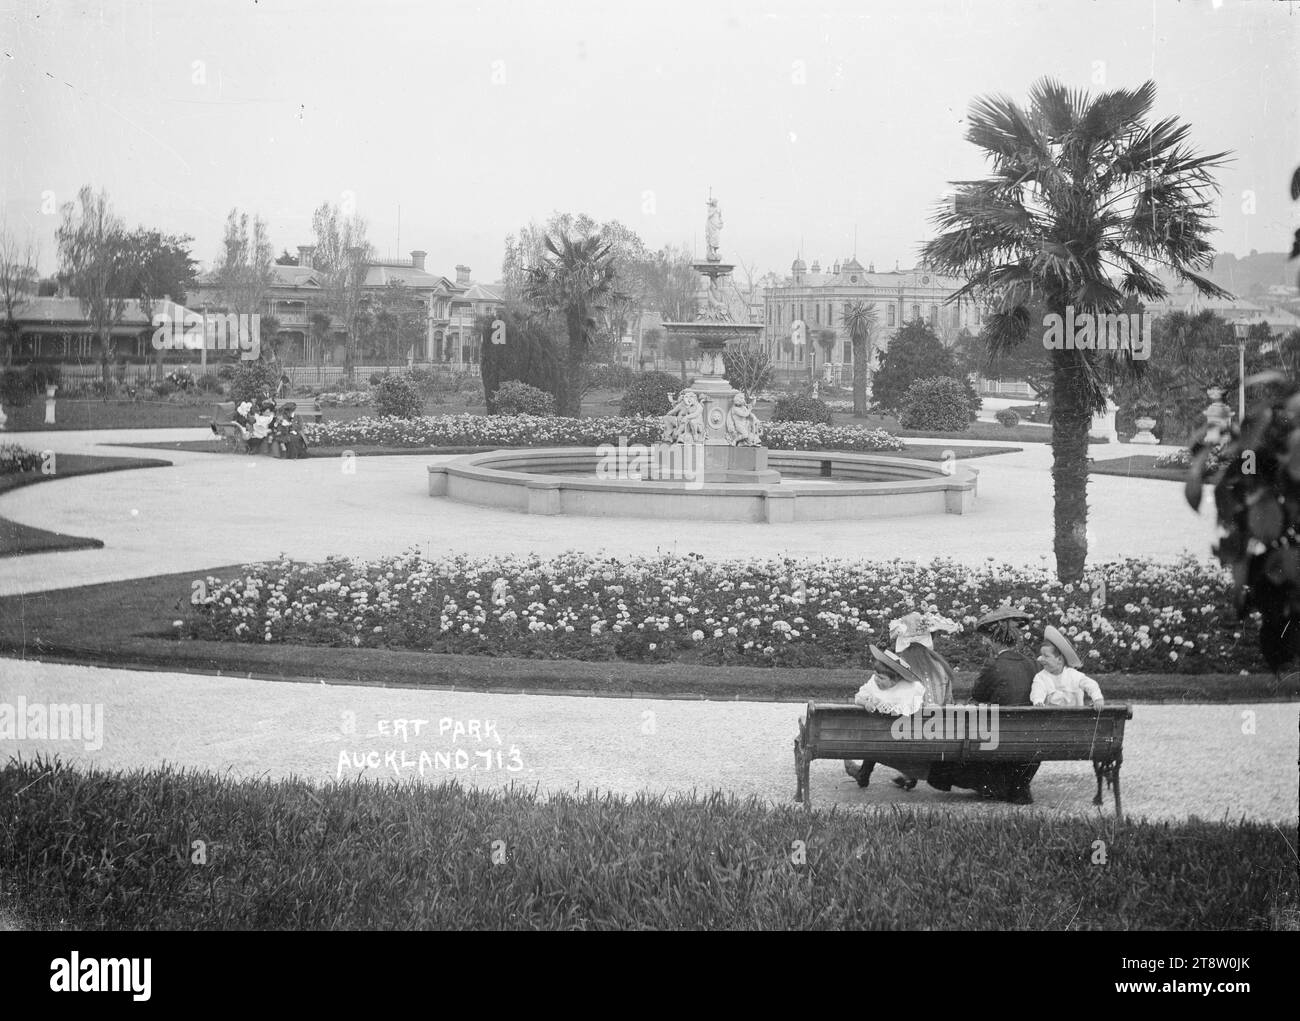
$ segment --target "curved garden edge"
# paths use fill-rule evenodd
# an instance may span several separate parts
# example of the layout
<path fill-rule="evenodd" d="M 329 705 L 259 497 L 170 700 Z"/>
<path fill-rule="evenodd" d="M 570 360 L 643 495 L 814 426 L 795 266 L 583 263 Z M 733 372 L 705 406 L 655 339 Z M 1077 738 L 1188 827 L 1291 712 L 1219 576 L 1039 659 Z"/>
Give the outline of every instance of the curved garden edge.
<path fill-rule="evenodd" d="M 154 458 L 112 457 L 67 453 L 57 453 L 53 461 L 54 469 L 51 473 L 27 472 L 0 476 L 0 494 L 39 483 L 87 475 L 155 467 L 172 467 L 174 462 Z M 78 549 L 103 548 L 103 542 L 96 538 L 72 536 L 22 524 L 0 515 L 0 557 Z"/>
<path fill-rule="evenodd" d="M 0 644 L 0 654 L 28 659 L 143 671 L 244 676 L 268 681 L 397 688 L 419 688 L 494 693 L 721 701 L 766 701 L 800 703 L 812 700 L 848 701 L 863 679 L 861 672 L 853 669 L 789 668 L 547 660 L 377 649 L 355 649 L 285 644 L 262 646 L 252 644 L 129 636 L 114 646 L 40 643 L 19 645 L 7 640 Z M 1095 676 L 1109 700 L 1141 704 L 1228 704 L 1300 701 L 1300 676 L 1205 674 L 1099 674 Z M 969 697 L 976 673 L 959 670 L 953 696 L 959 702 Z"/>

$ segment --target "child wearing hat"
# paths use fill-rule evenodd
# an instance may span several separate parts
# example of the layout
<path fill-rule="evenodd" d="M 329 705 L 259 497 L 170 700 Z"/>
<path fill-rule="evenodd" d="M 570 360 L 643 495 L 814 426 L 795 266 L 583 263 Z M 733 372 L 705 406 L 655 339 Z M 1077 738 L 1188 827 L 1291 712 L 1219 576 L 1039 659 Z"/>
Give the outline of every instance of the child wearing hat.
<path fill-rule="evenodd" d="M 895 716 L 910 716 L 918 712 L 927 700 L 927 689 L 922 677 L 900 654 L 870 645 L 870 652 L 880 670 L 874 671 L 856 695 L 854 701 L 870 711 Z M 868 760 L 860 764 L 845 759 L 845 771 L 863 787 L 867 787 L 876 762 Z M 904 784 L 899 784 L 909 790 L 915 787 L 917 779 L 924 779 L 929 767 L 891 766 L 903 773 Z"/>
<path fill-rule="evenodd" d="M 1034 676 L 1030 696 L 1031 704 L 1037 706 L 1083 706 L 1085 694 L 1095 708 L 1105 704 L 1099 684 L 1078 669 L 1082 661 L 1068 641 L 1057 629 L 1050 625 L 1045 628 L 1044 638 L 1037 661 L 1043 669 Z"/>

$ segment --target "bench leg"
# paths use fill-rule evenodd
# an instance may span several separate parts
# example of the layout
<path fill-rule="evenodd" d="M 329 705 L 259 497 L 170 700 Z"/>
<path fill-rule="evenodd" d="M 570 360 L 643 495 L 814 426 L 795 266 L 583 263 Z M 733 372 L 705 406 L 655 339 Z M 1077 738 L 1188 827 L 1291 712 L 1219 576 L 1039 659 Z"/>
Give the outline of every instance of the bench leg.
<path fill-rule="evenodd" d="M 1094 760 L 1093 765 L 1097 785 L 1096 792 L 1092 803 L 1096 806 L 1101 806 L 1103 803 L 1102 795 L 1103 781 L 1107 767 L 1103 763 Z"/>
<path fill-rule="evenodd" d="M 794 799 L 798 803 L 802 798 L 804 787 L 802 767 L 801 742 L 797 737 L 794 741 L 794 752 L 796 779 L 796 791 Z"/>
<path fill-rule="evenodd" d="M 1112 767 L 1113 789 L 1116 818 L 1117 823 L 1122 823 L 1123 819 L 1120 784 L 1120 765 L 1117 761 Z"/>

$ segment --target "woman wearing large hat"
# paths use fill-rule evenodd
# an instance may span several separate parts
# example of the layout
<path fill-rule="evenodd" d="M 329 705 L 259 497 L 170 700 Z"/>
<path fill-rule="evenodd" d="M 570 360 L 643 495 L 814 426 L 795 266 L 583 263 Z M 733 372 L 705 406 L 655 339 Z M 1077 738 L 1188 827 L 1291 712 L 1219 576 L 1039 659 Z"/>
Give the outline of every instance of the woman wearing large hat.
<path fill-rule="evenodd" d="M 989 655 L 972 690 L 971 700 L 974 704 L 1028 706 L 1037 663 L 1026 646 L 1024 628 L 1032 616 L 1006 602 L 978 618 L 975 628 Z M 935 763 L 926 780 L 931 786 L 944 791 L 957 787 L 978 791 L 982 796 L 1022 804 L 1032 803 L 1029 787 L 1039 765 L 1036 761 L 961 765 L 950 763 Z"/>

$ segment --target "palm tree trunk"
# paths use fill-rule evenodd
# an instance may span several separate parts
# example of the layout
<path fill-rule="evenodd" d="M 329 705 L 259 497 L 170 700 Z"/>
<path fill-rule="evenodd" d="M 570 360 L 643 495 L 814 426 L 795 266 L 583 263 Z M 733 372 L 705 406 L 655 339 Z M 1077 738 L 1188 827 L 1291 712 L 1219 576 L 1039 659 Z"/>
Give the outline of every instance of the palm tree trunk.
<path fill-rule="evenodd" d="M 1086 499 L 1088 438 L 1091 414 L 1082 366 L 1077 363 L 1082 356 L 1079 351 L 1053 351 L 1053 392 L 1052 433 L 1055 532 L 1054 543 L 1058 579 L 1063 582 L 1079 581 L 1083 575 L 1087 552 L 1087 503 Z"/>
<path fill-rule="evenodd" d="M 581 378 L 584 350 L 584 325 L 579 317 L 569 314 L 566 324 L 568 336 L 562 392 L 558 410 L 560 417 L 581 418 Z"/>
<path fill-rule="evenodd" d="M 867 377 L 867 359 L 865 338 L 854 338 L 853 343 L 853 412 L 855 417 L 864 417 L 867 413 L 866 389 Z"/>

